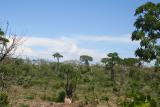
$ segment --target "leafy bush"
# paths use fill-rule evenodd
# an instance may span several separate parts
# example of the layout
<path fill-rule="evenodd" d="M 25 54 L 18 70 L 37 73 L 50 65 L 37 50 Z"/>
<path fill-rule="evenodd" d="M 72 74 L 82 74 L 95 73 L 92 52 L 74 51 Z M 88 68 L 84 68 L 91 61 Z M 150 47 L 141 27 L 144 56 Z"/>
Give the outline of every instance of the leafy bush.
<path fill-rule="evenodd" d="M 58 102 L 64 102 L 64 99 L 66 94 L 64 90 L 60 90 L 57 94 L 55 101 Z"/>
<path fill-rule="evenodd" d="M 21 77 L 17 80 L 17 84 L 22 86 L 24 88 L 29 88 L 31 86 L 32 86 L 31 78 L 32 80 L 31 76 L 26 76 L 28 77 L 23 76 Z"/>
<path fill-rule="evenodd" d="M 154 99 L 150 98 L 152 97 L 148 95 L 149 96 L 146 96 L 143 94 L 137 91 L 133 90 L 131 92 L 130 90 L 127 94 L 127 95 L 126 99 L 120 104 L 124 107 L 157 107 L 157 105 Z"/>
<path fill-rule="evenodd" d="M 8 95 L 7 96 L 6 92 L 1 91 L 0 94 L 0 107 L 8 107 L 9 106 Z"/>

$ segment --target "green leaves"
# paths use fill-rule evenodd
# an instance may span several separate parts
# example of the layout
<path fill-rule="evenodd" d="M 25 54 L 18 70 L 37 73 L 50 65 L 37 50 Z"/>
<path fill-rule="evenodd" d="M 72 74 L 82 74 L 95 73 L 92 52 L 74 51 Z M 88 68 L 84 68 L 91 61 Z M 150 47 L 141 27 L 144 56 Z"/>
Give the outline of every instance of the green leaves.
<path fill-rule="evenodd" d="M 3 107 L 8 107 L 9 105 L 8 96 L 6 92 L 0 91 L 0 106 Z"/>
<path fill-rule="evenodd" d="M 139 40 L 143 38 L 145 36 L 144 32 L 140 31 L 134 31 L 132 34 L 132 38 L 131 36 L 132 41 L 135 40 Z"/>
<path fill-rule="evenodd" d="M 114 52 L 115 53 L 110 53 L 106 56 L 109 56 L 106 58 L 102 58 L 101 61 L 103 63 L 107 66 L 110 67 L 114 66 L 116 64 L 120 61 L 120 56 L 119 58 L 118 53 Z"/>
<path fill-rule="evenodd" d="M 146 4 L 142 5 L 136 9 L 135 14 L 136 17 L 137 15 L 137 19 L 134 24 L 134 25 L 136 28 L 135 32 L 134 30 L 131 37 L 132 41 L 140 41 L 140 48 L 139 48 L 135 51 L 135 55 L 139 57 L 144 61 L 150 62 L 152 60 L 156 59 L 159 55 L 160 51 L 157 51 L 157 48 L 155 46 L 157 45 L 157 41 L 160 37 L 160 3 L 156 3 L 148 2 Z"/>
<path fill-rule="evenodd" d="M 138 8 L 136 9 L 135 16 L 140 15 L 138 14 L 144 13 L 148 11 L 151 13 L 153 13 L 156 9 L 156 4 L 151 2 L 147 2 L 146 4 L 142 5 Z M 158 3 L 157 5 L 159 5 Z"/>
<path fill-rule="evenodd" d="M 130 66 L 134 66 L 140 63 L 140 60 L 136 58 L 124 58 L 122 63 L 125 65 Z"/>
<path fill-rule="evenodd" d="M 81 55 L 80 57 L 80 61 L 84 62 L 86 66 L 88 66 L 89 69 L 89 61 L 93 61 L 93 58 L 91 56 L 85 55 Z"/>
<path fill-rule="evenodd" d="M 91 56 L 85 55 L 81 55 L 80 58 L 81 61 L 84 62 L 87 60 L 88 61 L 93 61 L 93 58 Z"/>

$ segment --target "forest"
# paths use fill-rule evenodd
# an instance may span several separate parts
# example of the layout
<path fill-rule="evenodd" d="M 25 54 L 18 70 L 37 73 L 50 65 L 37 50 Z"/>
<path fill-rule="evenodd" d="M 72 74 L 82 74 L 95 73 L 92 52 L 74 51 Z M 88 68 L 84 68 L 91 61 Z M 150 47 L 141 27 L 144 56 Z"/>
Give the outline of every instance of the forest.
<path fill-rule="evenodd" d="M 131 38 L 132 41 L 136 41 L 140 44 L 137 50 L 135 50 L 135 58 L 121 58 L 117 52 L 113 52 L 107 53 L 105 57 L 101 59 L 101 62 L 97 63 L 93 63 L 94 57 L 87 55 L 80 55 L 78 60 L 61 61 L 64 56 L 60 52 L 56 52 L 51 55 L 55 61 L 51 61 L 44 59 L 39 59 L 25 58 L 15 57 L 15 53 L 18 47 L 24 42 L 23 37 L 21 38 L 16 35 L 6 35 L 6 30 L 2 28 L 0 30 L 0 107 L 160 107 L 160 40 L 160 3 L 147 2 L 136 9 L 134 14 L 136 18 L 134 25 L 135 29 L 132 33 Z M 147 63 L 155 63 L 148 67 Z"/>

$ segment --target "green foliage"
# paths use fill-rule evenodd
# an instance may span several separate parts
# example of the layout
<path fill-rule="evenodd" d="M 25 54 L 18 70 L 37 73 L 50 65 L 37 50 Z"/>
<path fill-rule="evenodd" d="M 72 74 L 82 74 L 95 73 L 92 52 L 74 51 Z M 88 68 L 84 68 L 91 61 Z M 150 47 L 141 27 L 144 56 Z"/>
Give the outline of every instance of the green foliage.
<path fill-rule="evenodd" d="M 0 107 L 9 107 L 9 102 L 7 93 L 3 91 L 0 91 Z"/>
<path fill-rule="evenodd" d="M 157 107 L 157 105 L 154 99 L 153 100 L 150 96 L 146 96 L 139 92 L 135 91 L 130 91 L 132 92 L 128 93 L 126 99 L 120 104 L 124 107 Z"/>
<path fill-rule="evenodd" d="M 152 60 L 159 58 L 160 57 L 159 53 L 160 54 L 159 48 L 160 48 L 157 41 L 160 37 L 159 35 L 160 23 L 160 16 L 159 18 L 160 12 L 160 3 L 156 3 L 148 2 L 146 4 L 142 5 L 136 9 L 135 14 L 136 17 L 137 15 L 137 19 L 134 24 L 134 25 L 136 28 L 136 29 L 132 34 L 132 40 L 140 41 L 140 48 L 139 48 L 135 51 L 135 55 L 139 57 L 143 60 L 149 62 Z"/>
<path fill-rule="evenodd" d="M 122 63 L 125 65 L 130 66 L 135 66 L 140 64 L 140 60 L 136 58 L 124 58 Z"/>
<path fill-rule="evenodd" d="M 115 52 L 113 53 L 109 53 L 107 56 L 107 58 L 102 58 L 101 62 L 104 63 L 105 63 L 106 69 L 109 68 L 111 72 L 111 79 L 113 82 L 115 77 L 115 73 L 114 69 L 115 65 L 119 63 L 120 59 L 121 58 L 117 55 L 119 54 Z"/>
<path fill-rule="evenodd" d="M 30 88 L 28 87 L 32 86 L 31 79 L 33 79 L 29 76 L 25 76 L 27 77 L 23 76 L 21 77 L 17 80 L 17 84 L 22 86 L 24 88 Z"/>
<path fill-rule="evenodd" d="M 89 62 L 94 60 L 93 59 L 91 56 L 85 55 L 81 55 L 80 57 L 80 61 L 85 63 L 86 66 L 88 71 L 89 71 Z"/>
<path fill-rule="evenodd" d="M 90 72 L 82 73 L 81 70 L 85 68 L 85 66 L 68 64 L 61 63 L 60 70 L 61 71 L 57 72 L 51 68 L 56 63 L 50 63 L 48 62 L 44 63 L 40 62 L 36 65 L 29 61 L 24 60 L 19 62 L 23 63 L 20 65 L 18 60 L 14 59 L 9 59 L 5 65 L 1 66 L 6 73 L 7 81 L 11 84 L 15 86 L 19 84 L 18 88 L 19 87 L 23 87 L 24 84 L 28 84 L 27 89 L 23 89 L 27 94 L 22 98 L 29 100 L 35 100 L 40 97 L 41 100 L 52 102 L 63 102 L 65 94 L 66 96 L 67 94 L 66 88 L 67 84 L 67 77 L 68 79 L 68 89 L 71 90 L 74 101 L 80 101 L 84 104 L 97 104 L 97 102 L 104 103 L 106 104 L 109 99 L 109 104 L 119 98 L 121 99 L 119 103 L 127 103 L 123 105 L 133 104 L 132 101 L 133 99 L 136 106 L 137 106 L 139 102 L 134 100 L 138 100 L 141 102 L 141 105 L 148 104 L 153 105 L 157 105 L 159 107 L 159 103 L 160 87 L 159 89 L 160 84 L 159 80 L 160 76 L 159 72 L 151 72 L 155 70 L 152 68 L 140 68 L 133 65 L 127 66 L 127 71 L 123 72 L 124 78 L 124 82 L 121 86 L 120 81 L 121 71 L 118 61 L 114 67 L 115 75 L 116 78 L 114 82 L 110 80 L 109 69 L 104 71 L 103 66 L 99 65 L 93 65 L 89 67 L 93 70 Z M 147 97 L 149 95 L 151 98 L 151 100 L 142 101 L 143 97 Z M 129 97 L 129 101 L 120 98 L 124 96 Z M 20 91 L 14 92 L 19 94 L 22 90 L 17 89 Z M 37 94 L 32 94 L 33 92 Z M 35 90 L 39 90 L 37 91 L 35 92 Z M 140 96 L 140 100 L 139 97 L 137 97 Z M 11 89 L 12 91 L 12 86 Z M 19 97 L 21 96 L 16 96 Z M 152 106 L 155 107 L 157 106 Z"/>
<path fill-rule="evenodd" d="M 63 76 L 65 80 L 65 88 L 66 94 L 68 97 L 72 97 L 73 93 L 76 89 L 77 83 L 79 78 L 79 74 L 75 67 L 69 64 L 63 64 L 60 69 L 60 72 Z"/>
<path fill-rule="evenodd" d="M 59 90 L 61 91 L 58 91 L 55 101 L 58 102 L 64 102 L 64 99 L 66 94 L 64 90 Z"/>
<path fill-rule="evenodd" d="M 108 102 L 109 101 L 109 97 L 107 96 L 103 96 L 105 95 L 101 96 L 101 99 L 100 100 Z"/>

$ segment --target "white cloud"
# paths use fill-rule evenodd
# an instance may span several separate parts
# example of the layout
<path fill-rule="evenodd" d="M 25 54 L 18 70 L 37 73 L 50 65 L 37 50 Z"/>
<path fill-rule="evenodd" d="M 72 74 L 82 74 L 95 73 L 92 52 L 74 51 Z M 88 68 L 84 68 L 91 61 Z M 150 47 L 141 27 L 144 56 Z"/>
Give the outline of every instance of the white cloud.
<path fill-rule="evenodd" d="M 119 37 L 115 36 L 117 37 L 113 36 L 87 36 L 81 35 L 83 36 L 79 36 L 75 39 L 79 40 L 84 41 L 101 42 L 111 42 L 126 43 L 134 43 L 136 42 L 132 42 L 131 39 L 131 35 L 127 34 L 128 35 L 117 36 Z"/>
<path fill-rule="evenodd" d="M 49 59 L 53 59 L 52 54 L 56 52 L 62 53 L 61 54 L 64 56 L 63 60 L 78 59 L 80 55 L 86 54 L 91 56 L 94 57 L 94 60 L 99 61 L 100 59 L 101 58 L 105 56 L 105 53 L 102 53 L 100 49 L 89 49 L 84 47 L 80 47 L 78 46 L 78 42 L 85 41 L 100 42 L 104 41 L 120 43 L 131 43 L 130 37 L 128 36 L 115 37 L 109 36 L 82 36 L 66 37 L 62 37 L 64 36 L 56 38 L 38 37 L 24 37 L 25 41 L 21 47 L 17 50 L 17 54 L 21 55 L 21 57 L 41 58 Z"/>
<path fill-rule="evenodd" d="M 96 58 L 98 57 L 98 58 L 103 56 L 104 55 L 97 50 L 95 49 L 89 49 L 78 47 L 77 42 L 72 39 L 63 37 L 57 38 L 53 38 L 35 37 L 24 37 L 25 41 L 21 47 L 17 50 L 17 54 L 20 55 L 22 56 L 20 57 L 25 57 L 40 58 L 50 59 L 53 58 L 52 55 L 53 53 L 57 52 L 61 53 L 64 57 L 63 60 L 76 59 L 78 59 L 80 55 L 85 54 L 89 55 Z M 42 48 L 44 49 L 39 49 Z"/>

